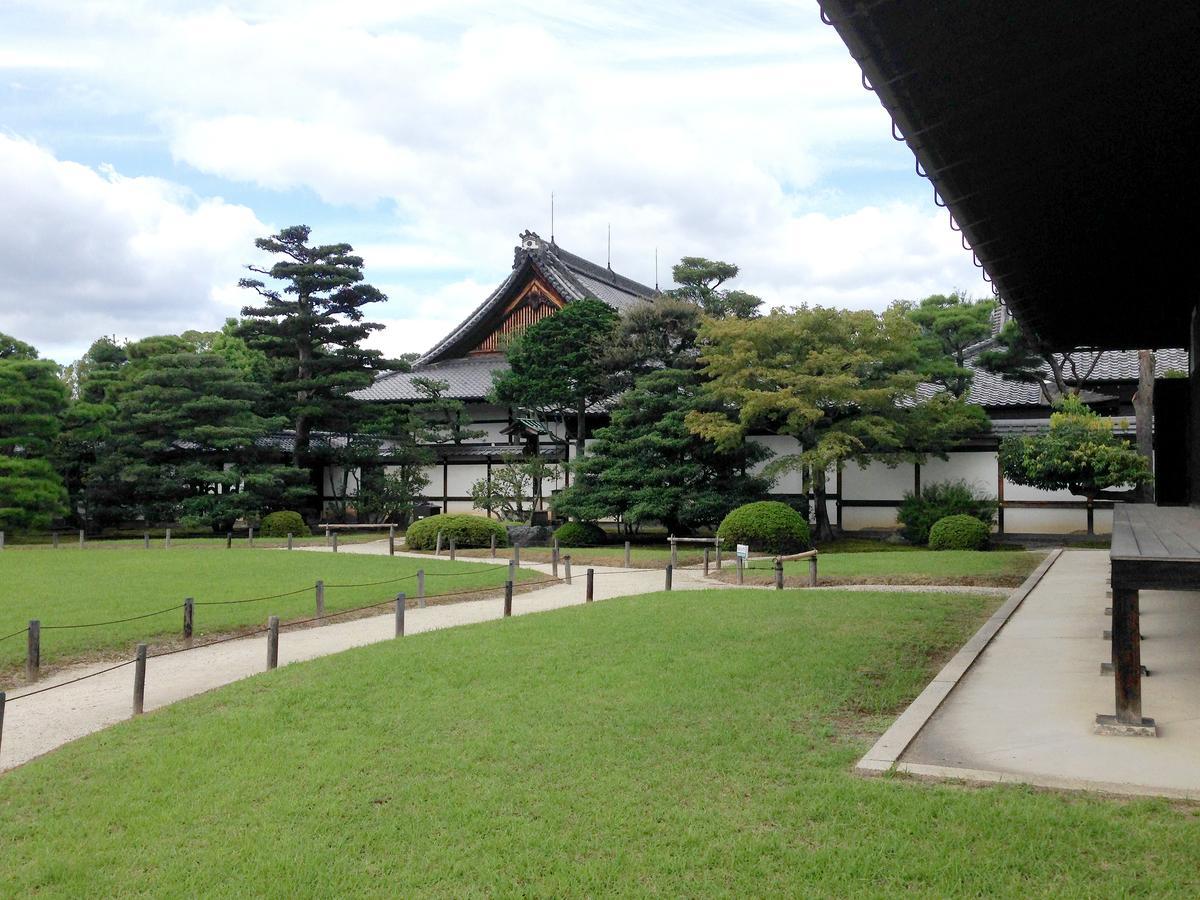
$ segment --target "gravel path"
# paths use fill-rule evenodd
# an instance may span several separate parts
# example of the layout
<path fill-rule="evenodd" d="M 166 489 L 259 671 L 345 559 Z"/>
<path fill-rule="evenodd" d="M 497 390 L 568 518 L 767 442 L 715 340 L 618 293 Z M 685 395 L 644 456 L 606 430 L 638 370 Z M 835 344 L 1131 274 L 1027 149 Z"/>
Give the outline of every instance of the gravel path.
<path fill-rule="evenodd" d="M 126 719 L 131 713 L 134 667 L 130 665 L 21 700 L 23 694 L 107 669 L 112 662 L 70 667 L 29 686 L 9 691 L 0 746 L 0 771 L 12 768 L 73 740 Z M 256 635 L 149 660 L 146 669 L 145 710 L 149 711 L 263 671 L 266 663 L 266 635 Z M 280 629 L 279 665 L 305 660 L 380 641 L 394 639 L 394 613 L 389 609 L 385 614 L 296 630 Z M 503 594 L 501 589 L 488 598 L 406 610 L 406 634 L 410 634 L 502 618 Z M 662 570 L 631 570 L 595 566 L 594 597 L 598 600 L 660 591 L 665 585 Z M 584 603 L 585 571 L 575 568 L 572 584 L 558 583 L 514 596 L 514 616 Z M 680 570 L 674 574 L 673 589 L 700 589 L 714 586 L 695 570 Z M 341 546 L 341 553 L 387 554 L 386 542 Z M 549 575 L 549 565 L 528 564 L 521 567 Z M 488 558 L 471 561 L 493 564 Z M 303 548 L 326 553 L 326 548 Z"/>

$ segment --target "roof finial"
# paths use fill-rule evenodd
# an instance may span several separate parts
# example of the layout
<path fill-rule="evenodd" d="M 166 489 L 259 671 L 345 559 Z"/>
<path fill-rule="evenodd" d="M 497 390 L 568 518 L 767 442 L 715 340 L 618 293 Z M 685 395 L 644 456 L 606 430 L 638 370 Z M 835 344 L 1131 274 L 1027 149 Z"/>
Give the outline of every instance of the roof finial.
<path fill-rule="evenodd" d="M 550 229 L 551 245 L 555 244 L 555 195 L 553 190 L 551 191 L 550 206 Z"/>
<path fill-rule="evenodd" d="M 607 268 L 611 271 L 612 270 L 611 263 L 611 223 L 608 223 L 607 230 Z"/>

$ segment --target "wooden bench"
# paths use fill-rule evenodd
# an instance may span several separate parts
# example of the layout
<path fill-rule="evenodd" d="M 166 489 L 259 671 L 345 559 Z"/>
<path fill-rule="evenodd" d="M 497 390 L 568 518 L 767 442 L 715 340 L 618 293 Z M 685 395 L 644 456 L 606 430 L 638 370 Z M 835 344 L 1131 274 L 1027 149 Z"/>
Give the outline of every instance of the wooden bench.
<path fill-rule="evenodd" d="M 1114 511 L 1111 551 L 1112 625 L 1111 633 L 1115 694 L 1115 715 L 1097 715 L 1096 733 L 1154 736 L 1158 733 L 1154 720 L 1142 716 L 1139 590 L 1177 590 L 1200 591 L 1200 507 L 1160 507 L 1144 504 L 1117 504 Z"/>

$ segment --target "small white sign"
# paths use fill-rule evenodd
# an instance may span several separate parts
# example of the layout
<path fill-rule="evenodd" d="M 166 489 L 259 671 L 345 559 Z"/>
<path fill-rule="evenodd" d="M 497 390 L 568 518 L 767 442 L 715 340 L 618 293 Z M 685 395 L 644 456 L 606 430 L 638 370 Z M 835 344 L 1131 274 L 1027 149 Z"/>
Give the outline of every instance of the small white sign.
<path fill-rule="evenodd" d="M 745 544 L 738 544 L 736 547 L 736 557 L 747 561 L 749 557 L 749 546 Z"/>

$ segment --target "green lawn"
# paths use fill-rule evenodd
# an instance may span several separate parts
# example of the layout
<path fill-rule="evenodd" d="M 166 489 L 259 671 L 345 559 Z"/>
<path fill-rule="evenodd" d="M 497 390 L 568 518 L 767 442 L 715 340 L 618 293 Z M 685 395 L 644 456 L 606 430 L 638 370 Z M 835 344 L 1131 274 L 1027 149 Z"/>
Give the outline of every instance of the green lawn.
<path fill-rule="evenodd" d="M 969 788 L 854 776 L 851 767 L 896 710 L 917 694 L 942 660 L 988 615 L 997 601 L 959 595 L 722 591 L 650 595 L 414 636 L 272 671 L 117 726 L 0 776 L 0 882 L 5 896 L 638 896 L 1048 896 L 1195 895 L 1200 888 L 1198 807 L 1151 800 L 1117 801 L 1004 786 Z"/>
<path fill-rule="evenodd" d="M 1046 556 L 1041 552 L 1011 551 L 937 551 L 906 549 L 893 551 L 821 553 L 818 558 L 819 581 L 823 584 L 881 583 L 902 584 L 962 584 L 980 586 L 1014 587 L 1019 585 Z M 773 580 L 773 561 L 769 559 L 753 559 L 746 575 L 747 583 L 767 583 Z M 785 562 L 785 578 L 806 584 L 810 564 L 802 560 Z M 727 568 L 723 575 L 724 580 L 733 581 L 733 570 Z"/>
<path fill-rule="evenodd" d="M 123 619 L 181 604 L 186 596 L 195 598 L 195 635 L 199 636 L 264 623 L 272 613 L 285 620 L 310 617 L 315 611 L 315 581 L 326 581 L 325 609 L 332 612 L 387 599 L 400 591 L 415 597 L 417 568 L 426 569 L 426 595 L 503 585 L 507 569 L 471 563 L 378 556 L 256 549 L 220 553 L 183 546 L 170 549 L 77 550 L 13 547 L 0 552 L 0 638 L 24 628 L 30 619 L 40 618 L 43 667 L 90 653 L 127 652 L 137 641 L 179 637 L 183 611 L 176 609 L 153 617 L 96 628 L 61 629 L 50 627 Z M 21 634 L 0 643 L 0 677 L 11 684 L 15 666 L 25 663 L 25 638 Z M 298 591 L 294 596 L 238 604 L 203 606 L 206 601 L 238 600 Z M 533 580 L 547 576 L 521 571 L 520 578 Z M 352 588 L 335 586 L 385 581 L 392 582 Z"/>

